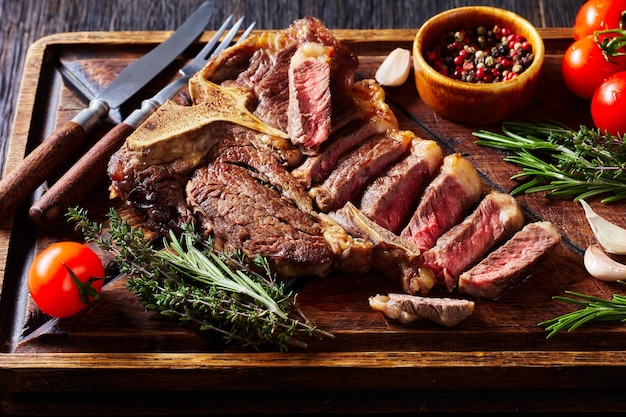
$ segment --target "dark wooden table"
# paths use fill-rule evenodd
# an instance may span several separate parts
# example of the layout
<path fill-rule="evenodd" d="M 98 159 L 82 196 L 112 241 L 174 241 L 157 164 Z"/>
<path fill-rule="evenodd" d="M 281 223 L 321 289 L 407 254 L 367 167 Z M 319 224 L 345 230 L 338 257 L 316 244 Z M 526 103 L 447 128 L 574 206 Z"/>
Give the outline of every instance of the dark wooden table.
<path fill-rule="evenodd" d="M 20 82 L 27 50 L 34 41 L 46 35 L 63 32 L 90 31 L 147 31 L 175 30 L 203 0 L 183 0 L 179 1 L 159 0 L 0 0 L 0 15 L 2 23 L 0 27 L 0 173 L 3 169 L 6 148 L 11 135 Z M 495 0 L 479 1 L 439 0 L 405 1 L 389 0 L 316 0 L 308 2 L 281 0 L 210 0 L 214 5 L 214 12 L 207 29 L 216 29 L 227 14 L 245 15 L 257 21 L 257 29 L 280 29 L 289 25 L 293 20 L 306 15 L 318 16 L 330 28 L 361 29 L 394 28 L 418 28 L 426 19 L 443 10 L 469 4 L 494 5 L 512 10 L 525 17 L 538 27 L 570 27 L 583 0 L 535 0 L 513 1 Z"/>

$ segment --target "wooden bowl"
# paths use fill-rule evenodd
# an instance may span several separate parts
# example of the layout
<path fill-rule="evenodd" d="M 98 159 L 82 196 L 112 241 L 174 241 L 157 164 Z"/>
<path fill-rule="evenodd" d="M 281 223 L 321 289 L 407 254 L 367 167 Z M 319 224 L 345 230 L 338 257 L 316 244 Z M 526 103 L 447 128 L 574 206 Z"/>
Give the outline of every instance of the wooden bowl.
<path fill-rule="evenodd" d="M 438 114 L 450 120 L 472 124 L 496 122 L 511 118 L 527 108 L 532 100 L 540 74 L 544 59 L 545 51 L 543 40 L 537 30 L 529 21 L 510 11 L 498 8 L 479 6 L 470 6 L 451 9 L 436 15 L 425 22 L 417 32 L 413 45 L 413 61 L 416 86 L 421 99 Z M 450 30 L 457 30 L 464 26 L 475 26 L 480 24 L 487 26 L 500 25 L 509 28 L 513 33 L 522 35 L 531 43 L 534 55 L 534 62 L 517 77 L 506 81 L 478 84 L 456 80 L 440 73 L 428 64 L 422 52 L 429 50 L 436 39 Z"/>

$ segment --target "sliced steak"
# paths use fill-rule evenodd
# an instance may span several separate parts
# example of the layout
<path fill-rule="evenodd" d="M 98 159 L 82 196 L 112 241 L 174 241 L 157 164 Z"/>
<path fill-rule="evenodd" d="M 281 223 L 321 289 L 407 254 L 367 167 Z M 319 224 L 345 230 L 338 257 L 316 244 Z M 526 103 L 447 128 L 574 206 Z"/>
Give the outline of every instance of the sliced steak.
<path fill-rule="evenodd" d="M 191 220 L 216 240 L 217 248 L 239 250 L 250 257 L 264 255 L 280 277 L 323 276 L 332 271 L 362 272 L 376 270 L 398 283 L 407 294 L 427 295 L 441 275 L 457 276 L 458 258 L 439 254 L 436 262 L 420 251 L 431 249 L 439 237 L 458 224 L 480 197 L 481 184 L 474 166 L 457 154 L 442 158 L 440 149 L 429 148 L 417 159 L 417 139 L 412 132 L 399 130 L 398 120 L 385 102 L 384 90 L 372 80 L 353 81 L 358 59 L 315 18 L 298 19 L 287 30 L 256 35 L 222 52 L 193 77 L 188 85 L 193 105 L 185 106 L 167 102 L 133 133 L 108 165 L 114 193 L 147 216 L 146 227 L 165 232 Z M 483 238 L 473 250 L 498 235 L 497 231 L 475 231 L 474 236 Z M 420 201 L 412 216 L 403 214 L 411 204 L 408 188 Z M 371 216 L 386 226 L 376 223 L 353 205 L 358 201 Z M 407 318 L 424 309 L 411 301 Z M 427 174 L 433 175 L 439 162 L 442 166 L 421 194 Z M 472 227 L 457 232 L 457 237 L 465 239 Z M 399 237 L 397 230 L 411 217 Z M 473 251 L 460 256 L 474 259 Z M 439 314 L 442 323 L 453 323 Z M 362 194 L 368 183 L 372 188 Z"/>
<path fill-rule="evenodd" d="M 424 189 L 439 169 L 443 157 L 441 149 L 435 141 L 414 138 L 411 147 L 411 153 L 401 161 L 391 167 L 385 174 L 378 177 L 368 185 L 362 196 L 358 206 L 361 211 L 374 222 L 398 235 L 407 223 L 411 213 L 415 209 Z"/>
<path fill-rule="evenodd" d="M 323 183 L 312 188 L 309 192 L 318 208 L 323 212 L 328 212 L 339 208 L 361 194 L 366 183 L 371 179 L 377 176 L 395 162 L 406 154 L 411 143 L 412 132 L 395 130 L 388 130 L 385 134 L 372 137 L 353 151 L 341 158 L 337 166 Z"/>
<path fill-rule="evenodd" d="M 473 314 L 475 302 L 469 300 L 448 298 L 426 297 L 404 294 L 391 293 L 387 295 L 377 295 L 369 298 L 369 304 L 375 310 L 380 311 L 389 318 L 395 319 L 404 324 L 406 324 L 423 319 L 429 320 L 442 325 L 450 327 L 455 326 Z"/>
<path fill-rule="evenodd" d="M 200 103 L 204 98 L 203 91 L 196 88 L 199 82 L 209 80 L 220 84 L 233 81 L 254 94 L 256 106 L 252 112 L 270 126 L 289 133 L 294 143 L 302 144 L 305 153 L 315 153 L 319 144 L 328 138 L 328 133 L 339 129 L 351 121 L 362 118 L 360 110 L 353 97 L 354 74 L 358 66 L 358 57 L 345 45 L 336 39 L 319 19 L 307 16 L 294 22 L 283 31 L 255 35 L 225 50 L 212 60 L 190 80 L 190 92 L 194 104 Z M 241 65 L 246 59 L 248 65 Z"/>
<path fill-rule="evenodd" d="M 492 191 L 480 203 L 473 212 L 460 223 L 447 231 L 438 239 L 435 246 L 423 253 L 423 259 L 422 268 L 428 268 L 433 272 L 439 284 L 450 292 L 457 287 L 459 275 L 486 255 L 490 249 L 507 239 L 522 227 L 524 219 L 521 209 L 514 198 L 508 194 Z"/>
<path fill-rule="evenodd" d="M 352 89 L 353 96 L 363 116 L 356 121 L 352 121 L 344 126 L 339 130 L 335 130 L 327 142 L 320 147 L 317 155 L 310 155 L 302 164 L 291 172 L 305 187 L 309 188 L 313 185 L 319 183 L 328 177 L 337 164 L 340 157 L 361 144 L 373 135 L 384 133 L 388 129 L 398 129 L 398 122 L 395 116 L 385 101 L 385 94 L 383 89 L 372 80 L 362 80 L 355 83 Z M 337 97 L 333 97 L 333 109 L 338 108 Z"/>
<path fill-rule="evenodd" d="M 499 298 L 503 293 L 523 280 L 554 247 L 560 243 L 561 235 L 551 222 L 542 221 L 528 224 L 505 243 L 490 254 L 474 267 L 460 275 L 459 282 L 459 291 L 476 298 L 495 299 Z"/>
<path fill-rule="evenodd" d="M 433 247 L 437 239 L 446 231 L 459 222 L 472 206 L 481 198 L 481 182 L 475 167 L 459 154 L 455 153 L 444 157 L 440 172 L 426 188 L 418 206 L 407 226 L 401 231 L 401 236 L 415 243 L 421 251 L 425 251 Z"/>
<path fill-rule="evenodd" d="M 308 16 L 296 20 L 288 27 L 281 31 L 267 32 L 256 34 L 237 44 L 228 48 L 209 61 L 206 66 L 193 77 L 195 79 L 200 78 L 218 83 L 237 78 L 254 86 L 267 73 L 259 68 L 271 68 L 271 62 L 282 52 L 289 51 L 288 54 L 293 55 L 297 46 L 308 43 L 317 43 L 333 48 L 333 55 L 331 63 L 333 78 L 338 85 L 349 86 L 354 82 L 354 74 L 359 64 L 358 57 L 344 44 L 336 39 L 320 19 Z M 249 73 L 244 77 L 240 76 L 244 71 Z M 288 75 L 285 70 L 284 75 Z"/>
<path fill-rule="evenodd" d="M 268 257 L 276 271 L 283 277 L 323 275 L 328 273 L 332 264 L 334 255 L 324 238 L 322 228 L 314 215 L 304 212 L 279 195 L 277 191 L 260 182 L 245 169 L 239 166 L 225 163 L 213 163 L 195 171 L 187 186 L 188 203 L 205 231 L 214 235 L 219 246 L 224 248 L 241 250 L 249 257 L 260 255 Z"/>

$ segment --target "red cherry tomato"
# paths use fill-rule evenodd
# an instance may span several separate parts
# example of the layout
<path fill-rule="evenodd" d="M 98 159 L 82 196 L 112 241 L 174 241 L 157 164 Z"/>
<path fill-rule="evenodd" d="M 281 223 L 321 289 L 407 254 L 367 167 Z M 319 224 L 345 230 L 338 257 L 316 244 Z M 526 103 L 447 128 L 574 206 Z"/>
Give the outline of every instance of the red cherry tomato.
<path fill-rule="evenodd" d="M 613 135 L 626 134 L 626 71 L 622 71 L 614 74 L 601 84 L 594 95 L 591 102 L 591 110 L 592 118 L 596 127 L 603 133 L 607 132 Z"/>
<path fill-rule="evenodd" d="M 607 61 L 603 55 L 601 49 L 595 42 L 593 36 L 588 36 L 574 42 L 565 52 L 562 61 L 562 74 L 565 82 L 569 89 L 576 95 L 585 99 L 591 99 L 596 90 L 605 79 L 614 73 L 626 70 L 626 56 L 617 56 L 611 57 L 611 62 Z"/>
<path fill-rule="evenodd" d="M 28 284 L 31 296 L 40 309 L 45 313 L 54 317 L 68 317 L 74 315 L 89 305 L 97 301 L 102 287 L 105 274 L 103 263 L 95 252 L 87 246 L 76 242 L 58 242 L 50 245 L 36 256 L 30 267 L 28 277 Z M 72 273 L 77 280 L 75 282 Z"/>
<path fill-rule="evenodd" d="M 615 29 L 620 27 L 621 12 L 626 10 L 626 0 L 589 0 L 581 6 L 576 16 L 574 27 L 574 39 L 577 40 L 593 34 L 597 30 Z"/>

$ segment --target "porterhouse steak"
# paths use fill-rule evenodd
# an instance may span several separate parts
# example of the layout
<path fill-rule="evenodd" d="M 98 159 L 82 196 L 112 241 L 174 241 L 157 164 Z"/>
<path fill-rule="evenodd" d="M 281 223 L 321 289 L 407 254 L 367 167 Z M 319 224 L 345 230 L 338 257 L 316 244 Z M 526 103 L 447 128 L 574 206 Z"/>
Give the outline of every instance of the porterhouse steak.
<path fill-rule="evenodd" d="M 412 131 L 399 129 L 397 119 L 385 101 L 384 89 L 372 80 L 354 80 L 359 59 L 317 19 L 306 16 L 282 31 L 258 34 L 220 53 L 190 80 L 189 91 L 193 103 L 189 107 L 168 101 L 130 136 L 108 164 L 112 192 L 143 216 L 146 225 L 159 233 L 178 227 L 184 222 L 193 222 L 225 249 L 237 249 L 252 257 L 259 254 L 268 257 L 276 272 L 283 277 L 322 276 L 336 270 L 354 272 L 378 270 L 399 284 L 405 293 L 426 295 L 435 287 L 455 288 L 457 278 L 520 227 L 523 220 L 514 199 L 498 194 L 482 195 L 482 184 L 474 167 L 461 154 L 444 155 L 438 143 L 417 137 Z M 457 252 L 451 255 L 436 242 L 456 228 L 455 239 L 471 243 L 472 235 L 479 234 L 484 239 L 479 249 L 453 266 L 451 258 L 467 256 Z M 439 272 L 455 269 L 448 283 L 444 285 Z M 513 221 L 501 213 L 514 211 Z"/>

